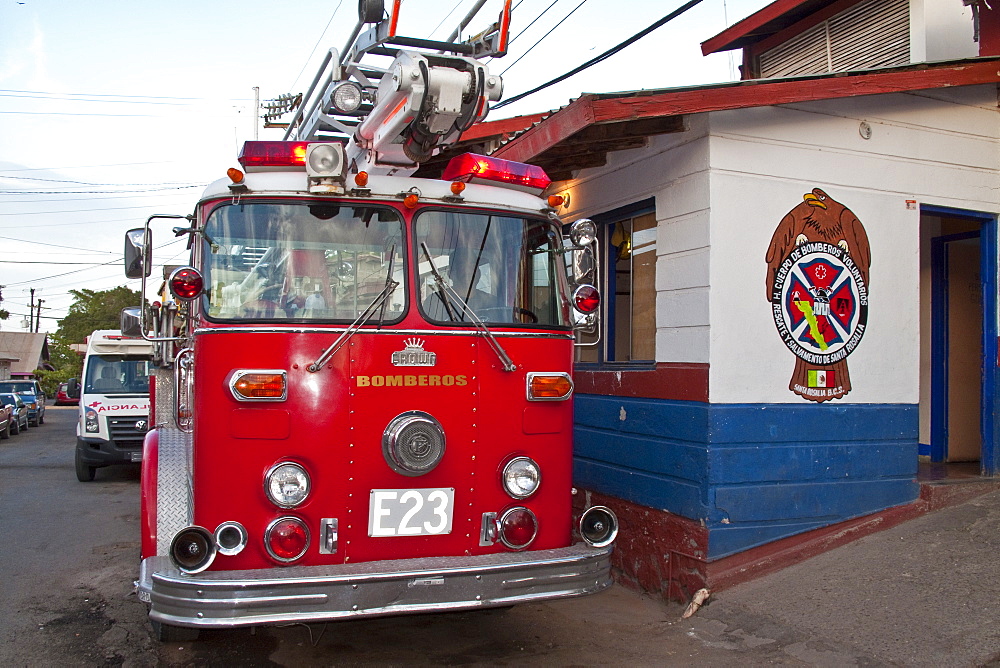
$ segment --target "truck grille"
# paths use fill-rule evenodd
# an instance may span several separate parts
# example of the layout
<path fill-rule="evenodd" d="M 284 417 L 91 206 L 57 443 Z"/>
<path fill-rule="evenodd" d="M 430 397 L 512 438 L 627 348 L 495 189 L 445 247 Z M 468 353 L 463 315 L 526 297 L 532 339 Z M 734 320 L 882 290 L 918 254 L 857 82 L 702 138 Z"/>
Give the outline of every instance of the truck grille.
<path fill-rule="evenodd" d="M 146 415 L 132 417 L 128 416 L 108 417 L 110 437 L 119 448 L 130 449 L 138 449 L 142 447 L 145 435 L 148 430 L 148 419 Z"/>

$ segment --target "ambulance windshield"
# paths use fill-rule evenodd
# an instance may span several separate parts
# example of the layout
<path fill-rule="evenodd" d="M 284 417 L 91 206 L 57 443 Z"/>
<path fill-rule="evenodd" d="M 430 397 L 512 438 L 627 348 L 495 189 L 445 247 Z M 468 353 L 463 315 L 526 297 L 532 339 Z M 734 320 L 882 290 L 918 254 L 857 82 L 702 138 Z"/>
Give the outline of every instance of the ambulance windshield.
<path fill-rule="evenodd" d="M 211 319 L 269 321 L 354 321 L 383 290 L 389 277 L 400 283 L 387 302 L 382 322 L 393 322 L 402 317 L 405 304 L 405 267 L 401 217 L 389 207 L 293 203 L 242 203 L 218 207 L 206 222 L 206 283 L 208 295 L 208 315 Z"/>
<path fill-rule="evenodd" d="M 413 250 L 417 257 L 421 311 L 428 320 L 440 323 L 473 322 L 459 301 L 465 302 L 480 320 L 489 324 L 570 327 L 570 311 L 565 264 L 561 251 L 562 246 L 560 233 L 551 222 L 507 215 L 427 209 L 418 214 L 415 224 L 415 246 Z M 440 286 L 435 273 L 461 298 L 456 299 Z"/>
<path fill-rule="evenodd" d="M 150 358 L 146 356 L 90 355 L 87 360 L 87 365 L 83 391 L 88 394 L 137 394 L 149 392 Z"/>

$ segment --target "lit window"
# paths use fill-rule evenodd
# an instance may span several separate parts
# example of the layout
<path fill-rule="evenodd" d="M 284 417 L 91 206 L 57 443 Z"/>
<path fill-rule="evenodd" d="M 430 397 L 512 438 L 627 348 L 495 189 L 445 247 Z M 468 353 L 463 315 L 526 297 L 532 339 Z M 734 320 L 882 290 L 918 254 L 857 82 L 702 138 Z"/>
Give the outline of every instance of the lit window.
<path fill-rule="evenodd" d="M 654 211 L 635 215 L 606 218 L 600 226 L 599 238 L 602 274 L 599 278 L 601 293 L 604 300 L 598 332 L 581 335 L 580 342 L 587 345 L 577 347 L 577 361 L 583 363 L 651 362 L 655 360 L 656 305 L 656 245 L 657 225 Z"/>

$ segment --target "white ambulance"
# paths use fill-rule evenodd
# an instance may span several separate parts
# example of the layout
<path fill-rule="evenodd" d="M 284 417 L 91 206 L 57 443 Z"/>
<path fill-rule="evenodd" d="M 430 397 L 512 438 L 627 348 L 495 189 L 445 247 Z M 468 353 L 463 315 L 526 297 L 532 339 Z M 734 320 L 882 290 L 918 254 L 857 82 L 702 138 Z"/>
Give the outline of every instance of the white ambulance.
<path fill-rule="evenodd" d="M 81 384 L 71 379 L 69 389 L 70 396 L 80 396 L 75 463 L 77 478 L 82 482 L 93 481 L 97 468 L 114 464 L 141 462 L 144 437 L 149 428 L 150 399 L 149 382 L 153 344 L 140 338 L 127 337 L 117 330 L 97 330 L 88 339 Z"/>

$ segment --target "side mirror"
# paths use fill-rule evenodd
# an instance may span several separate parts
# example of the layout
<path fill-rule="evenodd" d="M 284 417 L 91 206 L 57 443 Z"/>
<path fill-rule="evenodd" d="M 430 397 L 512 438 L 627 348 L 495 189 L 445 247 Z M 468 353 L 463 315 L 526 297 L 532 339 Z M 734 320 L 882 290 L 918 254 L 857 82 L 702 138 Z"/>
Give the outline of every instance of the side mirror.
<path fill-rule="evenodd" d="M 141 318 L 141 307 L 130 307 L 122 310 L 120 317 L 120 330 L 124 336 L 133 337 L 142 337 Z"/>
<path fill-rule="evenodd" d="M 127 231 L 125 238 L 124 255 L 125 273 L 128 278 L 143 278 L 150 276 L 152 265 L 151 255 L 152 239 L 152 232 L 146 228 L 138 228 Z"/>
<path fill-rule="evenodd" d="M 75 378 L 70 378 L 67 382 L 67 395 L 71 398 L 80 398 L 80 386 L 78 380 Z"/>

